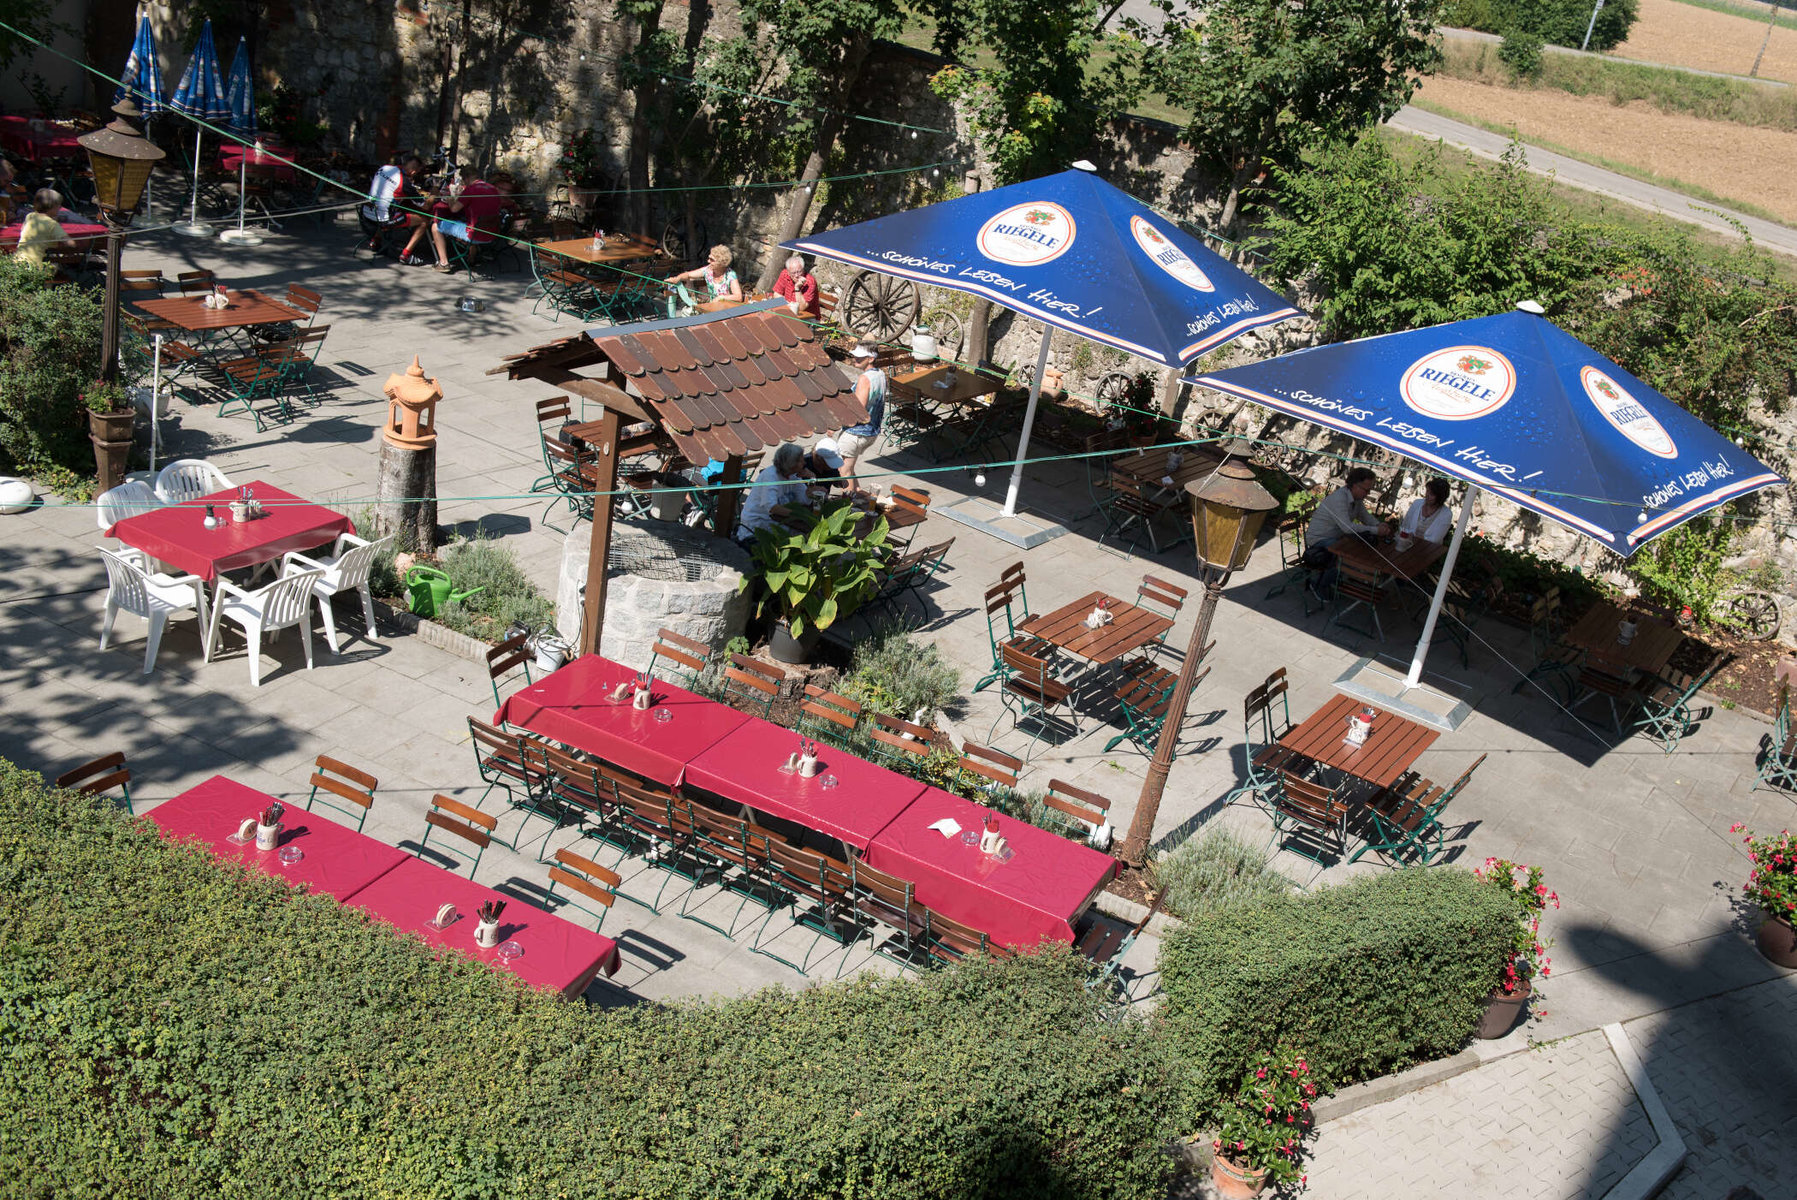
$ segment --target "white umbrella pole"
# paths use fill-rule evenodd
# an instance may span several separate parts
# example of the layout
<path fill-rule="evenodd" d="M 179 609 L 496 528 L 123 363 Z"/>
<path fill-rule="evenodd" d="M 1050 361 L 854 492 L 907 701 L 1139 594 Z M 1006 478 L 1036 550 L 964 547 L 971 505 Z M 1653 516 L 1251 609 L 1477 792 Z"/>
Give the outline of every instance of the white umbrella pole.
<path fill-rule="evenodd" d="M 1406 689 L 1419 686 L 1424 664 L 1444 601 L 1479 490 L 1477 486 L 1469 485 L 1463 500 L 1462 510 L 1441 569 L 1438 582 L 1406 680 Z"/>
<path fill-rule="evenodd" d="M 1031 393 L 1026 410 L 1018 444 L 1017 457 L 1008 485 L 1005 503 L 999 516 L 1004 517 L 1014 516 L 1031 433 L 1044 381 L 1053 331 L 1052 327 L 1045 324 L 1036 365 Z"/>
<path fill-rule="evenodd" d="M 174 231 L 182 236 L 193 237 L 211 237 L 211 230 L 199 224 L 197 217 L 197 205 L 200 186 L 200 157 L 204 128 L 196 128 L 195 143 L 193 188 L 190 204 L 190 215 L 188 224 L 174 226 Z"/>
<path fill-rule="evenodd" d="M 150 453 L 150 471 L 153 476 L 156 469 L 156 461 L 160 440 L 159 416 L 160 394 L 160 351 L 163 339 L 161 333 L 153 334 L 152 375 L 152 385 L 150 401 L 150 422 L 152 435 Z"/>
<path fill-rule="evenodd" d="M 239 195 L 238 230 L 239 238 L 243 235 L 245 224 L 245 210 L 247 195 L 247 152 L 244 157 L 240 157 L 240 184 Z"/>

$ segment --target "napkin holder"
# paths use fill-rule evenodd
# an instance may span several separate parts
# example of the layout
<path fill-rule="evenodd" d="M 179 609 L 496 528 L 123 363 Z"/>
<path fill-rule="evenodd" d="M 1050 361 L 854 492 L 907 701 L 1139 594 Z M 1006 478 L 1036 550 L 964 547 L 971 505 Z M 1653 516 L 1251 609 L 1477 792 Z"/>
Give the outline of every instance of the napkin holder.
<path fill-rule="evenodd" d="M 439 931 L 445 930 L 459 919 L 459 914 L 454 903 L 445 903 L 439 907 L 433 919 L 425 923 L 429 926 Z"/>
<path fill-rule="evenodd" d="M 795 772 L 799 769 L 800 755 L 795 751 L 790 754 L 781 769 L 788 772 Z"/>
<path fill-rule="evenodd" d="M 226 840 L 231 843 L 239 846 L 251 844 L 255 841 L 257 823 L 254 817 L 246 817 L 239 825 L 236 832 L 228 836 Z"/>
<path fill-rule="evenodd" d="M 1175 483 L 1174 477 L 1170 474 L 1166 474 L 1161 478 L 1160 482 L 1163 487 L 1172 487 Z"/>
<path fill-rule="evenodd" d="M 631 684 L 626 681 L 620 681 L 610 694 L 610 699 L 615 702 L 621 702 L 630 697 L 632 690 Z"/>
<path fill-rule="evenodd" d="M 491 949 L 497 946 L 500 940 L 498 921 L 491 921 L 477 920 L 474 938 L 476 945 L 484 949 Z"/>
<path fill-rule="evenodd" d="M 255 824 L 255 845 L 258 851 L 270 851 L 276 849 L 283 826 L 281 822 L 277 821 L 273 825 Z"/>
<path fill-rule="evenodd" d="M 807 754 L 799 756 L 797 765 L 798 773 L 803 777 L 808 778 L 815 777 L 819 772 L 821 768 L 818 757 L 814 754 Z"/>

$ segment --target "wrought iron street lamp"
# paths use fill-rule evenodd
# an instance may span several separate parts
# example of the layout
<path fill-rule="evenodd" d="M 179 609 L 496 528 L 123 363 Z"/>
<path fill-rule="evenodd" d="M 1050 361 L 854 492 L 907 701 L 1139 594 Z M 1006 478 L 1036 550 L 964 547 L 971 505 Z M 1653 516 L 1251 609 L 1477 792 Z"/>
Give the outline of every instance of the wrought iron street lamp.
<path fill-rule="evenodd" d="M 129 95 L 111 108 L 115 119 L 102 128 L 81 136 L 78 141 L 87 151 L 96 186 L 96 199 L 107 231 L 107 268 L 102 349 L 101 378 L 109 383 L 117 380 L 120 309 L 119 275 L 125 232 L 141 201 L 154 166 L 165 154 L 143 135 L 141 114 Z"/>
<path fill-rule="evenodd" d="M 1238 449 L 1232 444 L 1224 446 L 1225 460 L 1211 473 L 1185 487 L 1192 499 L 1193 532 L 1206 588 L 1177 682 L 1167 706 L 1156 749 L 1127 834 L 1118 851 L 1119 858 L 1138 867 L 1143 863 L 1195 680 L 1198 661 L 1206 645 L 1216 606 L 1232 573 L 1246 564 L 1266 515 L 1280 503 L 1258 483 L 1248 462 L 1230 456 Z"/>

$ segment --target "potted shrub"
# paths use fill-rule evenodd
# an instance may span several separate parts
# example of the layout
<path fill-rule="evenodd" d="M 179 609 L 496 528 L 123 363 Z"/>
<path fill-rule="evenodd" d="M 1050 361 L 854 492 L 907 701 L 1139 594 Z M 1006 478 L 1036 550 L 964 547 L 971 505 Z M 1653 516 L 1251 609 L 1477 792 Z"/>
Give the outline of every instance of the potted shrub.
<path fill-rule="evenodd" d="M 103 492 L 121 484 L 127 469 L 136 415 L 124 386 L 115 381 L 100 380 L 89 384 L 79 397 L 88 410 L 90 433 L 94 448 L 99 490 Z"/>
<path fill-rule="evenodd" d="M 1768 960 L 1782 967 L 1797 967 L 1797 880 L 1797 836 L 1787 829 L 1773 836 L 1757 836 L 1738 823 L 1731 826 L 1731 832 L 1748 834 L 1743 840 L 1748 847 L 1752 868 L 1742 892 L 1763 911 L 1764 918 L 1757 931 L 1756 940 L 1759 950 Z"/>
<path fill-rule="evenodd" d="M 1533 978 L 1550 975 L 1550 961 L 1546 951 L 1553 943 L 1539 934 L 1542 915 L 1548 907 L 1560 908 L 1559 896 L 1544 886 L 1541 869 L 1493 857 L 1486 860 L 1482 868 L 1474 870 L 1474 876 L 1503 892 L 1514 903 L 1515 919 L 1511 946 L 1500 968 L 1498 979 L 1485 1001 L 1485 1010 L 1474 1036 L 1487 1040 L 1505 1037 L 1520 1020 L 1533 993 Z"/>
<path fill-rule="evenodd" d="M 1219 1196 L 1242 1200 L 1258 1195 L 1270 1183 L 1308 1182 L 1301 1169 L 1302 1143 L 1312 1126 L 1311 1103 L 1318 1093 L 1306 1061 L 1302 1056 L 1264 1052 L 1246 1073 L 1237 1094 L 1222 1107 L 1212 1148 L 1211 1179 Z"/>
<path fill-rule="evenodd" d="M 750 551 L 758 570 L 744 577 L 740 588 L 745 591 L 758 581 L 762 589 L 756 615 L 772 613 L 777 623 L 770 641 L 770 653 L 778 662 L 804 664 L 821 631 L 851 614 L 876 591 L 879 566 L 884 562 L 889 525 L 883 516 L 876 517 L 866 536 L 856 536 L 856 527 L 865 515 L 847 503 L 838 503 L 821 516 L 802 509 L 791 518 L 799 529 L 777 524 L 761 531 Z"/>
<path fill-rule="evenodd" d="M 588 127 L 576 133 L 565 147 L 558 165 L 570 186 L 571 198 L 576 205 L 591 215 L 598 196 L 608 183 L 600 159 L 600 153 L 595 131 Z"/>

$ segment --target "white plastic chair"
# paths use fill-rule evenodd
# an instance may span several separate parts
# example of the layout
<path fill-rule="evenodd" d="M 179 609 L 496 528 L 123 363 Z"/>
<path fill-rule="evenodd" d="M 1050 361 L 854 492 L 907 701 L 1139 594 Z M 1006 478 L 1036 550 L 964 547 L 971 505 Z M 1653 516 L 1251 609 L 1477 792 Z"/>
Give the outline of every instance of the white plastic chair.
<path fill-rule="evenodd" d="M 218 582 L 208 638 L 208 656 L 216 649 L 220 617 L 228 617 L 242 626 L 249 644 L 249 660 L 252 686 L 260 687 L 262 637 L 292 626 L 300 627 L 307 671 L 313 668 L 310 613 L 312 591 L 323 571 L 311 570 L 285 575 L 253 592 L 247 591 L 221 578 Z"/>
<path fill-rule="evenodd" d="M 170 463 L 158 473 L 154 492 L 165 506 L 194 500 L 232 487 L 231 482 L 220 469 L 205 460 L 181 459 Z"/>
<path fill-rule="evenodd" d="M 152 673 L 166 622 L 170 616 L 188 610 L 194 611 L 202 630 L 206 625 L 204 581 L 194 575 L 173 576 L 150 572 L 148 559 L 142 552 L 128 549 L 119 553 L 100 547 L 109 580 L 100 637 L 100 650 L 107 649 L 117 613 L 123 611 L 147 620 L 148 632 L 143 673 Z M 210 659 L 210 643 L 203 653 Z"/>
<path fill-rule="evenodd" d="M 99 528 L 103 531 L 109 530 L 117 522 L 161 507 L 162 503 L 150 486 L 136 480 L 126 482 L 101 494 L 96 500 L 96 517 Z"/>
<path fill-rule="evenodd" d="M 340 641 L 335 626 L 331 600 L 337 594 L 353 591 L 361 597 L 369 640 L 376 641 L 376 625 L 369 582 L 373 562 L 393 541 L 392 535 L 373 543 L 351 534 L 341 534 L 337 539 L 331 556 L 314 558 L 297 552 L 289 552 L 282 561 L 283 574 L 292 570 L 295 563 L 302 569 L 323 571 L 313 589 L 332 654 L 340 654 Z"/>

